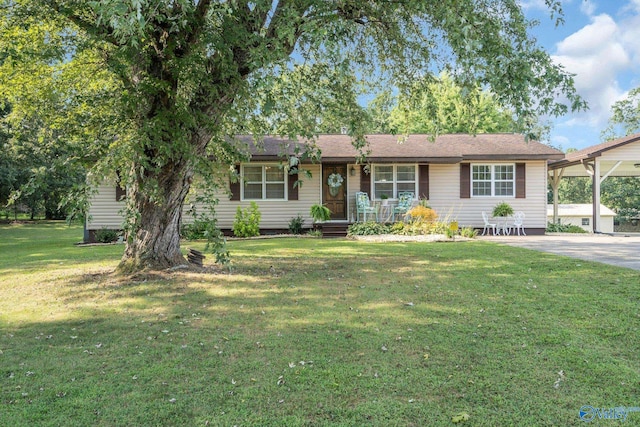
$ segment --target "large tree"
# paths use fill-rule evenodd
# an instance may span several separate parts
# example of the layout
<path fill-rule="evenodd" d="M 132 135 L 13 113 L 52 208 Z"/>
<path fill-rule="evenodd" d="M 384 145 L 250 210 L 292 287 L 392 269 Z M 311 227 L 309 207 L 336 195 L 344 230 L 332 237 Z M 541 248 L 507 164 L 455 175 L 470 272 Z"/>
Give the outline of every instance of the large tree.
<path fill-rule="evenodd" d="M 412 86 L 409 93 L 404 94 L 399 97 L 399 103 L 391 112 L 391 127 L 403 133 L 420 133 L 436 135 L 446 133 L 483 133 L 514 132 L 519 130 L 513 113 L 499 105 L 495 97 L 489 91 L 481 89 L 477 84 L 470 87 L 464 87 L 456 83 L 448 73 L 444 73 L 437 78 L 431 76 L 418 79 Z"/>
<path fill-rule="evenodd" d="M 317 129 L 318 105 L 331 109 L 337 114 L 354 109 L 364 81 L 388 87 L 390 81 L 404 89 L 419 77 L 449 69 L 459 82 L 474 82 L 491 89 L 498 101 L 525 123 L 538 114 L 558 114 L 585 106 L 575 92 L 571 77 L 544 52 L 527 32 L 533 24 L 525 18 L 517 0 L 410 1 L 336 0 L 126 0 L 4 0 L 1 5 L 6 25 L 21 30 L 44 23 L 59 26 L 40 41 L 43 46 L 59 39 L 61 48 L 49 53 L 63 64 L 83 64 L 105 82 L 110 96 L 94 87 L 86 111 L 101 111 L 96 106 L 108 104 L 101 112 L 115 120 L 120 131 L 114 140 L 94 132 L 84 142 L 87 153 L 101 154 L 103 164 L 117 167 L 129 186 L 128 197 L 129 208 L 126 247 L 121 266 L 134 269 L 166 267 L 184 262 L 179 245 L 180 210 L 197 171 L 211 169 L 210 161 L 219 166 L 235 161 L 235 146 L 228 141 L 234 134 L 250 132 L 259 135 L 269 132 L 295 137 L 312 137 Z M 363 144 L 360 125 L 354 120 L 347 124 L 357 146 Z M 561 16 L 560 1 L 546 0 L 552 15 Z M 69 92 L 70 103 L 75 106 L 82 89 Z M 16 45 L 10 55 L 34 56 Z M 86 123 L 105 125 L 93 116 Z M 561 94 L 565 104 L 555 101 Z M 10 65 L 19 69 L 20 60 Z"/>

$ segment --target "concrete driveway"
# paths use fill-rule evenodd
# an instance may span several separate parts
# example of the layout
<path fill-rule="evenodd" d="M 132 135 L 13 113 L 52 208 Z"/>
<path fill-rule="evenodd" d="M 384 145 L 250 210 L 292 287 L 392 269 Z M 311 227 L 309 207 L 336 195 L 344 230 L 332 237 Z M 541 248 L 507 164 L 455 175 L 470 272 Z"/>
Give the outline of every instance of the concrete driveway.
<path fill-rule="evenodd" d="M 567 256 L 585 260 L 600 262 L 633 269 L 640 270 L 640 235 L 597 235 L 587 234 L 583 235 L 575 234 L 551 234 L 553 235 L 535 236 L 480 236 L 482 240 L 493 241 L 508 245 L 520 247 Z"/>

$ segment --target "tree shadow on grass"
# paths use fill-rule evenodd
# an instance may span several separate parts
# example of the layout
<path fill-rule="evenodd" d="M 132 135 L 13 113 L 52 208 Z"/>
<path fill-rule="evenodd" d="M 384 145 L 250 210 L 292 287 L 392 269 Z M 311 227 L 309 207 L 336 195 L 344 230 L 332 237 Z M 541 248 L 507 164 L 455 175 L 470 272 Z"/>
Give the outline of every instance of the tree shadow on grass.
<path fill-rule="evenodd" d="M 3 421 L 76 425 L 100 424 L 191 425 L 200 423 L 277 425 L 287 418 L 291 425 L 313 425 L 325 423 L 395 425 L 449 425 L 452 413 L 466 411 L 488 425 L 510 425 L 515 413 L 524 424 L 536 425 L 541 419 L 567 425 L 577 420 L 572 411 L 588 401 L 621 401 L 636 392 L 637 343 L 619 336 L 593 335 L 603 321 L 587 316 L 613 302 L 597 295 L 598 285 L 608 275 L 594 268 L 574 272 L 572 261 L 530 256 L 528 251 L 489 250 L 486 244 L 460 245 L 455 251 L 427 245 L 358 245 L 350 254 L 346 245 L 318 243 L 312 248 L 299 248 L 296 254 L 275 246 L 257 256 L 250 255 L 259 247 L 242 247 L 232 273 L 158 272 L 122 277 L 100 270 L 56 283 L 62 303 L 68 308 L 68 319 L 49 321 L 42 315 L 33 323 L 3 325 L 0 347 L 3 351 Z M 633 304 L 618 301 L 615 317 L 633 330 Z M 553 386 L 562 370 L 566 373 L 559 392 Z M 570 307 L 578 297 L 592 306 Z M 621 289 L 633 288 L 623 272 Z M 598 380 L 588 360 L 598 360 Z M 616 343 L 615 353 L 607 347 Z"/>

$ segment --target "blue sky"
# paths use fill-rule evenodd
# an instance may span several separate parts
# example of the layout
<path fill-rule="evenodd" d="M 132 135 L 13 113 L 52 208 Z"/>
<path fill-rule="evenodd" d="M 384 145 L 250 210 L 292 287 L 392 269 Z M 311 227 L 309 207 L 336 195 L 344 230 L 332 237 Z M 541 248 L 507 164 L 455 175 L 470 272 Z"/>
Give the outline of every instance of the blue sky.
<path fill-rule="evenodd" d="M 557 27 L 550 17 L 544 0 L 520 0 L 527 16 L 541 21 L 540 26 L 535 28 L 532 33 L 555 61 L 563 65 L 565 69 L 575 75 L 575 85 L 578 92 L 589 104 L 589 111 L 571 114 L 553 120 L 554 127 L 551 133 L 551 143 L 564 149 L 573 148 L 580 149 L 603 142 L 600 134 L 607 126 L 612 104 L 625 97 L 630 89 L 640 86 L 640 0 L 563 0 L 565 24 Z"/>

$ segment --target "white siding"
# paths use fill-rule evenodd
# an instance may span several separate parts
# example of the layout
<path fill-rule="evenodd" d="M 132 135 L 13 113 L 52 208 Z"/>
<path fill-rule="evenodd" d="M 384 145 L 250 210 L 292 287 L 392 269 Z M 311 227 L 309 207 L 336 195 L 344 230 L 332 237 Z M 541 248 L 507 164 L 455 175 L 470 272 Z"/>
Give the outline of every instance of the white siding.
<path fill-rule="evenodd" d="M 304 226 L 309 228 L 312 224 L 312 219 L 310 215 L 310 208 L 313 204 L 320 203 L 321 197 L 320 178 L 321 172 L 320 165 L 315 165 L 305 165 L 305 168 L 311 171 L 312 175 L 311 179 L 307 178 L 302 175 L 302 186 L 298 187 L 298 200 L 284 201 L 267 201 L 265 200 L 255 201 L 259 208 L 261 215 L 261 219 L 260 228 L 267 229 L 287 229 L 291 219 L 299 215 L 305 219 Z M 250 206 L 251 201 L 230 201 L 226 193 L 222 192 L 217 195 L 220 201 L 216 207 L 216 216 L 218 220 L 218 226 L 223 229 L 232 229 L 238 206 L 244 209 Z M 186 215 L 185 221 L 190 216 Z"/>
<path fill-rule="evenodd" d="M 117 229 L 122 229 L 123 217 L 120 212 L 126 204 L 122 201 L 116 201 L 116 186 L 112 183 L 105 182 L 97 188 L 97 192 L 92 199 L 88 214 L 87 225 L 87 229 L 97 230 L 102 228 Z"/>
<path fill-rule="evenodd" d="M 303 184 L 298 189 L 298 200 L 292 201 L 257 201 L 261 215 L 260 227 L 266 229 L 287 229 L 291 219 L 299 214 L 305 219 L 304 226 L 309 227 L 313 224 L 310 215 L 310 207 L 314 204 L 319 203 L 321 199 L 320 177 L 321 173 L 320 165 L 310 165 L 306 168 L 312 172 L 312 178 L 303 177 Z M 106 182 L 98 187 L 98 191 L 92 199 L 87 224 L 87 229 L 94 230 L 105 227 L 115 229 L 122 228 L 123 219 L 121 212 L 125 202 L 116 202 L 115 185 Z M 220 200 L 215 209 L 219 227 L 225 229 L 231 229 L 236 215 L 236 211 L 239 206 L 244 209 L 250 205 L 250 201 L 230 201 L 227 193 L 223 191 L 217 194 Z M 193 217 L 187 213 L 189 206 L 185 206 L 183 213 L 183 223 L 192 223 Z M 196 204 L 197 213 L 205 212 L 205 207 L 201 204 Z"/>
<path fill-rule="evenodd" d="M 429 169 L 430 205 L 438 214 L 440 220 L 457 220 L 460 226 L 467 226 L 482 228 L 484 224 L 481 213 L 484 211 L 490 214 L 495 205 L 503 201 L 508 203 L 517 211 L 525 212 L 524 228 L 546 228 L 547 180 L 547 170 L 545 161 L 526 162 L 526 198 L 518 199 L 514 197 L 475 197 L 460 199 L 460 164 L 430 164 Z"/>
<path fill-rule="evenodd" d="M 347 187 L 347 193 L 348 205 L 347 209 L 349 221 L 355 220 L 356 213 L 356 209 L 355 194 L 360 191 L 360 184 L 362 168 L 361 165 L 349 164 L 347 167 L 348 172 Z M 355 175 L 351 177 L 350 173 L 352 166 L 355 170 Z"/>
<path fill-rule="evenodd" d="M 593 231 L 592 216 L 583 216 L 579 217 L 573 216 L 559 216 L 562 225 L 574 225 L 582 228 L 586 231 L 592 233 Z M 614 233 L 614 218 L 610 216 L 601 217 L 601 222 L 600 224 L 601 232 L 606 233 Z M 589 225 L 582 225 L 582 219 L 585 218 L 589 220 Z M 553 223 L 553 215 L 548 216 L 548 221 Z"/>
<path fill-rule="evenodd" d="M 518 199 L 511 197 L 474 197 L 466 199 L 460 199 L 460 164 L 429 164 L 430 206 L 435 209 L 441 220 L 457 220 L 461 226 L 484 227 L 481 211 L 490 213 L 496 204 L 503 201 L 508 203 L 517 211 L 523 211 L 526 215 L 525 228 L 546 228 L 547 181 L 546 162 L 542 161 L 526 162 L 526 199 Z M 304 226 L 309 228 L 312 224 L 309 210 L 312 205 L 321 202 L 322 193 L 321 165 L 310 165 L 306 167 L 312 172 L 312 178 L 303 178 L 303 184 L 299 189 L 299 201 L 257 201 L 261 215 L 260 227 L 264 229 L 286 229 L 291 219 L 299 214 L 305 219 Z M 125 203 L 115 201 L 115 189 L 113 185 L 104 184 L 99 187 L 89 210 L 90 218 L 87 225 L 87 229 L 114 228 L 121 228 L 122 220 L 120 212 Z M 216 208 L 218 224 L 222 229 L 231 229 L 238 205 L 244 209 L 250 205 L 250 201 L 229 201 L 227 193 L 221 192 L 218 196 L 220 201 Z M 355 193 L 360 191 L 361 166 L 355 165 L 355 176 L 350 175 L 351 164 L 347 172 L 348 214 L 350 221 L 355 215 Z M 185 223 L 191 222 L 193 218 L 185 212 L 183 219 Z M 204 212 L 204 206 L 198 206 L 198 212 Z"/>
<path fill-rule="evenodd" d="M 608 150 L 602 153 L 601 160 L 621 160 L 625 161 L 634 160 L 640 160 L 640 143 L 631 143 L 612 149 Z"/>

